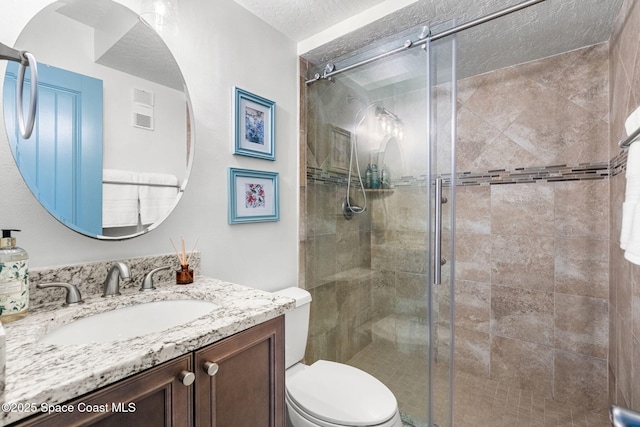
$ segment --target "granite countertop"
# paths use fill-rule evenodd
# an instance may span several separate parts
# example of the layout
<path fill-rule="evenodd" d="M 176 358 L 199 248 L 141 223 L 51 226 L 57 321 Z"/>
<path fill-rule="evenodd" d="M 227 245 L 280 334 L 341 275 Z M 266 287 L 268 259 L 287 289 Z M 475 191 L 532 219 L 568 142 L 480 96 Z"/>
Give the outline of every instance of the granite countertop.
<path fill-rule="evenodd" d="M 34 309 L 23 319 L 4 325 L 6 336 L 6 378 L 3 410 L 0 414 L 0 425 L 5 425 L 34 414 L 19 410 L 24 404 L 32 407 L 59 404 L 130 376 L 136 373 L 195 350 L 276 317 L 294 308 L 294 300 L 263 291 L 205 277 L 197 277 L 193 284 L 182 286 L 171 284 L 156 284 L 157 290 L 150 292 L 131 291 L 118 297 L 105 299 L 101 297 L 86 299 L 84 304 L 70 307 L 61 307 L 63 300 Z M 211 301 L 219 306 L 210 313 L 188 323 L 159 332 L 120 341 L 77 345 L 51 345 L 38 342 L 46 333 L 76 319 L 126 306 L 152 301 L 191 299 Z"/>

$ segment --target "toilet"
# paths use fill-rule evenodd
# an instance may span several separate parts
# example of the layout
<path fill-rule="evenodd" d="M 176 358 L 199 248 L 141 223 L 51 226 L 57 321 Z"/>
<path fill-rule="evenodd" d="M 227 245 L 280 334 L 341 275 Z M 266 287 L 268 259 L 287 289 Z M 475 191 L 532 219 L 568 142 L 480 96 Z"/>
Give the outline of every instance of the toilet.
<path fill-rule="evenodd" d="M 311 295 L 305 290 L 295 287 L 290 287 L 277 292 L 275 294 L 292 298 L 296 301 L 296 308 L 285 314 L 285 396 L 288 427 L 403 427 L 395 396 L 383 383 L 364 371 L 344 364 L 323 360 L 319 360 L 309 366 L 300 362 L 304 356 L 308 335 Z"/>

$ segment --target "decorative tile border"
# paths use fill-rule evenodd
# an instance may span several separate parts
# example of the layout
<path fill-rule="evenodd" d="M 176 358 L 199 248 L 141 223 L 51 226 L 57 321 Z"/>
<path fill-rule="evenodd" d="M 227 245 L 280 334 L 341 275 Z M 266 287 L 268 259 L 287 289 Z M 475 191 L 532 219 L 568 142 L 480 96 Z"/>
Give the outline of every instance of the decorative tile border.
<path fill-rule="evenodd" d="M 346 186 L 348 181 L 348 177 L 346 173 L 334 172 L 328 171 L 324 169 L 307 166 L 307 179 L 315 182 L 333 184 L 341 186 Z M 352 177 L 355 177 L 357 182 L 357 177 L 353 174 Z"/>
<path fill-rule="evenodd" d="M 626 167 L 628 152 L 628 150 L 620 150 L 619 154 L 610 161 L 610 176 L 612 177 L 626 171 Z"/>
<path fill-rule="evenodd" d="M 583 180 L 604 179 L 610 176 L 609 162 L 593 162 L 595 163 L 581 164 L 577 166 L 561 165 L 538 167 L 516 168 L 512 171 L 504 170 L 506 169 L 493 170 L 481 174 L 469 172 L 458 173 L 457 177 L 459 186 L 488 185 L 507 184 L 532 183 L 540 181 L 545 182 L 551 182 Z"/>
<path fill-rule="evenodd" d="M 472 186 L 512 184 L 542 182 L 552 182 L 605 179 L 623 172 L 626 167 L 626 151 L 623 151 L 609 162 L 595 162 L 576 165 L 555 165 L 549 166 L 516 168 L 512 170 L 500 169 L 478 172 L 461 172 L 457 174 L 457 186 Z M 343 173 L 331 172 L 317 168 L 307 167 L 307 179 L 314 182 L 347 186 L 347 175 Z M 405 176 L 392 180 L 393 187 L 416 187 L 425 186 L 427 182 L 426 174 L 418 176 Z M 451 175 L 445 174 L 442 176 L 445 185 L 450 185 Z M 351 186 L 359 186 L 358 180 L 352 178 Z"/>

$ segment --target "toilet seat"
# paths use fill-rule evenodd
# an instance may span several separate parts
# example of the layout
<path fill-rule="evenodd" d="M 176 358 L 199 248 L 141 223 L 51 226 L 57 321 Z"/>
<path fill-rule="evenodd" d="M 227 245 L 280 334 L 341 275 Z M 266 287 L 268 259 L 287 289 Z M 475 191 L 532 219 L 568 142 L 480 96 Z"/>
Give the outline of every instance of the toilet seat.
<path fill-rule="evenodd" d="M 304 418 L 318 426 L 348 426 L 353 427 L 376 426 L 391 426 L 396 425 L 395 418 L 399 419 L 397 402 L 392 392 L 381 382 L 367 373 L 351 366 L 329 361 L 320 360 L 302 371 L 288 378 L 286 382 L 286 397 L 291 408 Z"/>

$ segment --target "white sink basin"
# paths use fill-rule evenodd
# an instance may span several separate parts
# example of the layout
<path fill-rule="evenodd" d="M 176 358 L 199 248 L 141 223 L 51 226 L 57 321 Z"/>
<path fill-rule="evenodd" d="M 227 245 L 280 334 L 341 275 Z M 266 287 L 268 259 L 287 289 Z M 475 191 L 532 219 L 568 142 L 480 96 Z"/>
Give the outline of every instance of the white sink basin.
<path fill-rule="evenodd" d="M 99 343 L 123 340 L 165 330 L 175 326 L 187 323 L 209 313 L 219 306 L 209 301 L 191 300 L 166 300 L 139 304 L 121 308 L 79 319 L 50 332 L 41 339 L 41 343 L 57 345 Z"/>

